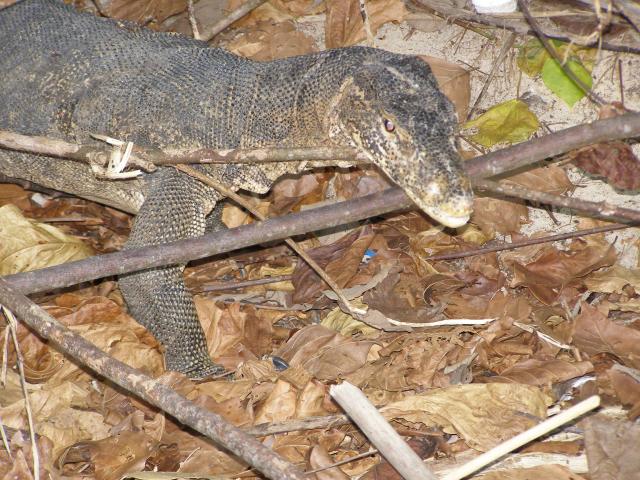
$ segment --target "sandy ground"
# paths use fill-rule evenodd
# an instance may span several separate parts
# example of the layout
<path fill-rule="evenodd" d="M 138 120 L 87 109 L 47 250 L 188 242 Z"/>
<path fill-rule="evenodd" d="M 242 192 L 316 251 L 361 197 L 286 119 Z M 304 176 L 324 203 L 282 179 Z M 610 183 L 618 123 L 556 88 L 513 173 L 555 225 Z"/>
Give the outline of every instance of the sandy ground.
<path fill-rule="evenodd" d="M 429 33 L 412 29 L 406 22 L 398 24 L 385 24 L 376 35 L 374 46 L 396 52 L 433 56 L 442 58 L 459 65 L 471 72 L 471 106 L 475 101 L 508 33 L 493 29 L 498 40 L 490 40 L 481 35 L 438 19 L 434 24 L 436 29 Z M 490 86 L 478 105 L 478 109 L 485 109 L 504 101 L 526 95 L 531 109 L 552 132 L 598 119 L 597 108 L 585 98 L 571 108 L 549 91 L 541 79 L 532 79 L 520 72 L 516 64 L 517 49 L 511 49 L 502 65 L 500 65 Z M 640 110 L 640 56 L 602 51 L 598 57 L 593 71 L 594 91 L 608 101 L 620 101 L 620 84 L 618 70 L 614 67 L 618 58 L 622 59 L 623 68 L 624 104 L 630 110 Z M 594 201 L 606 201 L 612 204 L 640 210 L 640 195 L 620 194 L 602 181 L 588 177 L 576 169 L 569 171 L 572 181 L 580 186 L 574 192 L 574 196 Z M 575 230 L 576 216 L 558 212 L 554 215 L 559 224 L 555 224 L 545 210 L 530 209 L 530 224 L 523 226 L 523 233 L 542 231 L 557 233 Z M 616 245 L 621 254 L 621 262 L 628 267 L 640 267 L 638 244 L 640 229 L 630 229 L 608 235 L 611 242 L 617 238 Z M 297 29 L 313 37 L 320 48 L 324 47 L 323 35 L 324 15 L 302 17 Z M 640 144 L 633 149 L 640 158 Z M 516 45 L 523 43 L 522 37 L 516 39 Z"/>

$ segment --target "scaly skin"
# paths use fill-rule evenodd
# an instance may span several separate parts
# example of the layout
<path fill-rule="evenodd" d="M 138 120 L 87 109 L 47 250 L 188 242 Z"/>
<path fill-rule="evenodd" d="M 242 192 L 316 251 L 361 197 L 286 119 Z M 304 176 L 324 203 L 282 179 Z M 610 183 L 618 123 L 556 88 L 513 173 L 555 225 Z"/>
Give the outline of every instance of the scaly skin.
<path fill-rule="evenodd" d="M 420 209 L 449 227 L 464 225 L 471 213 L 472 192 L 451 141 L 455 119 L 451 105 L 439 90 L 427 64 L 416 58 L 363 47 L 353 47 L 263 63 L 250 61 L 181 36 L 153 32 L 126 22 L 117 22 L 77 13 L 57 0 L 26 0 L 0 11 L 0 129 L 85 143 L 92 141 L 88 134 L 98 133 L 149 147 L 166 148 L 243 148 L 332 145 L 356 147 L 410 195 Z M 113 182 L 96 180 L 85 166 L 69 161 L 0 150 L 0 173 L 89 198 L 139 214 L 126 249 L 202 235 L 206 218 L 220 198 L 215 191 L 168 167 L 137 180 Z M 220 371 L 210 359 L 191 296 L 186 292 L 182 278 L 183 265 L 128 274 L 118 281 L 132 314 L 165 345 L 167 366 L 196 378 Z M 282 174 L 296 172 L 299 166 L 288 164 L 205 166 L 201 170 L 236 189 L 265 193 Z"/>

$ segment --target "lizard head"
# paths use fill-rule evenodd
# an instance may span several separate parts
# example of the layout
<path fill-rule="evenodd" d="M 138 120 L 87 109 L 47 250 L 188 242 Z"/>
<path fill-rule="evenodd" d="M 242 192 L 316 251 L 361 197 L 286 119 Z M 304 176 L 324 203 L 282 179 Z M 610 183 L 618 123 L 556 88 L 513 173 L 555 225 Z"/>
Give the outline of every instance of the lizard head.
<path fill-rule="evenodd" d="M 452 141 L 456 119 L 452 105 L 440 91 L 428 65 L 415 57 L 387 54 L 386 58 L 365 60 L 347 76 L 333 102 L 331 113 L 327 116 L 329 135 L 336 140 L 354 147 L 385 172 L 425 213 L 446 226 L 459 227 L 468 221 L 472 211 L 472 191 L 470 183 L 463 171 L 461 161 Z"/>

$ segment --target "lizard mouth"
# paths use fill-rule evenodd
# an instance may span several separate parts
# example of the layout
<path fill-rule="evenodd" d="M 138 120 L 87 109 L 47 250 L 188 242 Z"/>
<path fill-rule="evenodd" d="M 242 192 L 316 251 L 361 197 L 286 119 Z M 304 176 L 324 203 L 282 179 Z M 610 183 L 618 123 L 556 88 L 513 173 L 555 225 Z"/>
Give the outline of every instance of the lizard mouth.
<path fill-rule="evenodd" d="M 447 227 L 453 228 L 457 228 L 463 226 L 469 221 L 470 217 L 470 213 L 466 214 L 460 214 L 456 213 L 452 214 L 440 208 L 434 207 L 429 208 L 422 208 L 426 213 L 435 220 Z"/>
<path fill-rule="evenodd" d="M 466 224 L 469 220 L 473 211 L 473 195 L 464 190 L 456 194 L 445 195 L 445 198 L 436 198 L 443 194 L 437 186 L 433 186 L 435 182 L 428 186 L 436 188 L 417 191 L 413 188 L 405 188 L 406 193 L 420 209 L 432 218 L 447 227 L 453 228 L 457 228 Z M 429 190 L 433 193 L 437 192 L 440 194 L 433 197 L 428 194 Z"/>

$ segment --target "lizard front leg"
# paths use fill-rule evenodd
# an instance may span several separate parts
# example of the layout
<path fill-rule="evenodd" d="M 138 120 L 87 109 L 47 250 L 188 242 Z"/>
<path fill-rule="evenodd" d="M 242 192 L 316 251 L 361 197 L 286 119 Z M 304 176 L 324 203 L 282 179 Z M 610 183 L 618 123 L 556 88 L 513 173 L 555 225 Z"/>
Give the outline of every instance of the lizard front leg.
<path fill-rule="evenodd" d="M 165 348 L 165 358 L 167 369 L 182 372 L 193 378 L 199 378 L 223 372 L 222 367 L 213 363 L 209 356 L 204 333 L 198 319 L 192 297 L 185 287 L 182 275 L 184 264 L 162 268 L 156 268 L 124 275 L 119 278 L 119 284 L 130 311 L 136 320 L 147 328 Z M 125 248 L 132 248 L 169 242 L 202 235 L 205 231 L 205 217 L 214 205 L 218 196 L 215 191 L 173 169 L 167 168 L 152 175 L 147 196 L 134 223 L 134 227 Z"/>

